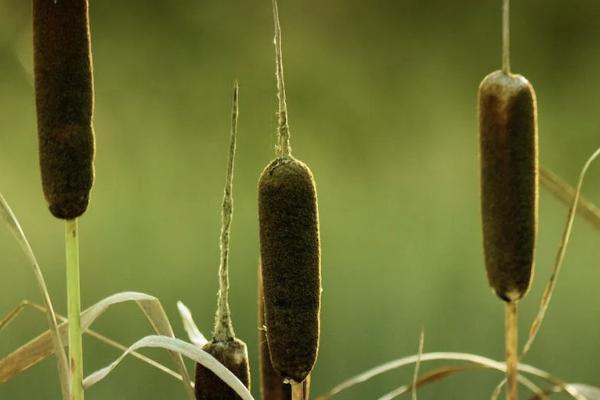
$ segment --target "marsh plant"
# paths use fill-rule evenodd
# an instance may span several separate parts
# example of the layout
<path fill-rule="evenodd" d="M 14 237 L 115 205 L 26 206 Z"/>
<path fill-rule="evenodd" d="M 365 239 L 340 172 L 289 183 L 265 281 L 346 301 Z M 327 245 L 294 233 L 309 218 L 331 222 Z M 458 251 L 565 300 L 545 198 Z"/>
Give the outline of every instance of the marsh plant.
<path fill-rule="evenodd" d="M 208 341 L 194 322 L 191 311 L 181 302 L 177 304 L 188 341 L 177 338 L 160 301 L 152 295 L 134 291 L 112 294 L 82 311 L 80 305 L 78 218 L 86 212 L 94 179 L 95 140 L 93 123 L 94 93 L 88 0 L 33 0 L 34 73 L 40 167 L 44 197 L 53 216 L 65 221 L 68 317 L 56 313 L 39 264 L 18 220 L 5 199 L 0 194 L 0 215 L 22 248 L 32 268 L 44 304 L 25 301 L 0 320 L 0 329 L 4 329 L 26 308 L 34 308 L 47 316 L 48 330 L 0 359 L 0 384 L 7 381 L 46 358 L 55 356 L 63 400 L 83 400 L 86 390 L 103 380 L 129 355 L 180 381 L 187 399 L 252 399 L 248 345 L 234 333 L 233 316 L 248 310 L 229 309 L 230 281 L 230 245 L 232 236 L 234 159 L 236 155 L 240 90 L 236 80 L 233 89 L 230 140 L 221 213 L 220 256 L 217 274 L 219 285 L 212 338 Z M 510 67 L 509 0 L 503 0 L 502 68 L 486 76 L 480 85 L 478 98 L 481 175 L 481 207 L 485 261 L 490 287 L 505 304 L 506 360 L 500 361 L 469 353 L 425 352 L 425 331 L 420 336 L 417 354 L 387 362 L 342 382 L 316 399 L 328 399 L 386 372 L 403 367 L 413 366 L 412 380 L 380 397 L 387 400 L 409 393 L 416 399 L 418 387 L 478 369 L 490 369 L 506 375 L 491 392 L 492 399 L 499 398 L 505 385 L 507 400 L 517 400 L 520 384 L 542 400 L 562 391 L 577 400 L 599 399 L 600 389 L 587 385 L 567 383 L 549 373 L 521 362 L 534 343 L 549 306 L 568 244 L 576 212 L 596 227 L 600 227 L 599 209 L 580 195 L 586 171 L 600 153 L 599 149 L 585 163 L 575 189 L 539 165 L 537 103 L 532 85 L 521 75 L 513 74 Z M 260 393 L 263 400 L 309 400 L 310 388 L 319 351 L 322 289 L 337 282 L 321 282 L 321 243 L 316 183 L 310 167 L 292 155 L 283 63 L 282 35 L 277 2 L 272 0 L 277 96 L 277 127 L 275 157 L 260 173 L 257 186 L 260 258 L 257 262 Z M 517 306 L 532 286 L 538 218 L 538 195 L 540 183 L 569 207 L 569 213 L 552 272 L 525 343 L 519 352 Z M 90 328 L 93 323 L 112 306 L 127 302 L 136 303 L 155 333 L 126 346 Z M 123 352 L 110 364 L 84 377 L 82 338 L 84 333 Z M 175 366 L 174 370 L 138 352 L 145 347 L 167 349 Z M 445 366 L 421 373 L 421 364 L 431 361 L 448 362 Z M 195 379 L 189 373 L 183 358 L 191 359 L 196 364 Z"/>

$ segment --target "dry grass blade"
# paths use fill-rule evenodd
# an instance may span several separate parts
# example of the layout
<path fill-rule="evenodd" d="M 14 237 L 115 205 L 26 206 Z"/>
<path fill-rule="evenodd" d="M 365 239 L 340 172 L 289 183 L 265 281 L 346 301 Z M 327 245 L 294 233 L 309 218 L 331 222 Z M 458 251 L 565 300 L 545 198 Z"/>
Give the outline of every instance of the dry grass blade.
<path fill-rule="evenodd" d="M 156 368 L 178 380 L 181 381 L 183 380 L 182 376 L 156 361 L 137 352 L 131 352 L 130 354 L 134 357 Z M 123 351 L 127 351 L 127 346 L 120 343 L 91 329 L 87 329 L 84 333 L 107 345 Z M 33 309 L 42 313 L 46 313 L 46 309 L 41 305 L 25 300 L 23 300 L 16 309 L 23 310 L 28 307 Z M 62 322 L 68 322 L 67 318 L 60 314 L 56 314 L 58 320 Z"/>
<path fill-rule="evenodd" d="M 183 323 L 184 330 L 185 330 L 191 343 L 195 344 L 201 347 L 207 343 L 208 341 L 198 328 L 193 318 L 190 310 L 185 304 L 178 300 L 177 304 L 178 310 Z"/>
<path fill-rule="evenodd" d="M 540 170 L 540 183 L 559 200 L 567 206 L 571 206 L 573 199 L 575 196 L 575 189 L 551 171 L 542 167 Z M 577 213 L 586 220 L 593 225 L 596 229 L 600 229 L 600 210 L 588 199 L 581 195 L 580 195 L 577 207 Z"/>
<path fill-rule="evenodd" d="M 357 385 L 365 382 L 379 375 L 395 369 L 416 363 L 418 356 L 414 355 L 398 359 L 382 364 L 353 377 L 339 384 L 325 394 L 317 398 L 321 400 L 329 399 L 336 395 Z M 505 363 L 481 356 L 467 353 L 443 352 L 422 353 L 421 362 L 434 361 L 463 361 L 502 372 L 506 371 Z M 553 385 L 558 386 L 565 392 L 573 398 L 579 400 L 586 400 L 586 398 L 577 391 L 577 388 L 560 380 L 547 372 L 526 364 L 519 364 L 518 369 L 520 371 L 539 378 Z M 536 387 L 536 396 L 543 392 L 531 382 L 530 388 Z M 519 374 L 519 380 L 523 382 L 523 376 Z"/>
<path fill-rule="evenodd" d="M 109 296 L 82 312 L 81 317 L 82 330 L 85 332 L 97 318 L 101 316 L 109 307 L 124 302 L 135 301 L 142 310 L 156 333 L 165 336 L 174 337 L 172 330 L 167 317 L 158 299 L 147 294 L 136 292 L 123 292 Z M 49 332 L 47 331 L 33 339 L 2 359 L 0 363 L 0 383 L 6 382 L 17 374 L 36 364 L 54 352 Z M 190 400 L 195 399 L 189 375 L 180 354 L 172 352 L 172 356 L 183 380 L 186 391 Z M 59 327 L 60 336 L 64 341 L 67 335 L 68 323 L 62 323 Z"/>
<path fill-rule="evenodd" d="M 586 162 L 581 171 L 579 177 L 578 182 L 568 215 L 564 232 L 560 243 L 552 273 L 543 293 L 538 313 L 530 328 L 529 336 L 521 354 L 521 359 L 525 356 L 531 348 L 543 321 L 556 286 L 557 279 L 561 269 L 573 226 L 575 214 L 579 200 L 580 195 L 586 172 L 591 164 L 600 154 L 600 149 L 599 147 Z"/>
<path fill-rule="evenodd" d="M 418 379 L 416 383 L 403 385 L 387 393 L 379 398 L 378 400 L 392 400 L 411 391 L 413 386 L 417 386 L 419 387 L 442 380 L 458 373 L 476 368 L 486 368 L 478 365 L 464 365 L 466 366 L 444 367 L 427 373 Z"/>
<path fill-rule="evenodd" d="M 68 400 L 70 396 L 69 366 L 63 346 L 62 340 L 58 330 L 57 320 L 49 293 L 40 267 L 29 243 L 17 219 L 4 197 L 0 193 L 0 214 L 6 225 L 18 242 L 33 268 L 35 278 L 45 306 L 48 311 L 46 314 L 49 327 L 50 337 L 50 342 L 54 349 L 57 359 L 57 364 L 62 395 L 64 400 Z M 0 383 L 3 381 L 0 375 Z"/>
<path fill-rule="evenodd" d="M 209 369 L 226 383 L 244 400 L 254 400 L 249 391 L 239 379 L 212 356 L 196 346 L 176 338 L 155 335 L 151 335 L 141 339 L 129 347 L 121 356 L 108 366 L 93 373 L 84 379 L 84 387 L 89 387 L 105 378 L 110 372 L 114 370 L 125 357 L 132 351 L 147 347 L 154 348 L 162 348 L 189 358 Z"/>
<path fill-rule="evenodd" d="M 574 383 L 569 386 L 573 387 L 587 398 L 587 400 L 600 400 L 600 388 L 597 387 L 584 384 Z"/>
<path fill-rule="evenodd" d="M 418 387 L 437 382 L 456 374 L 475 369 L 488 369 L 488 367 L 481 365 L 472 364 L 466 365 L 448 367 L 444 367 L 430 372 L 422 376 L 416 383 Z M 399 387 L 379 398 L 378 400 L 391 400 L 396 398 L 411 391 L 413 384 L 408 384 Z M 544 392 L 538 387 L 532 384 L 532 382 L 526 379 L 520 378 L 520 382 L 530 390 L 535 393 L 533 400 L 546 400 L 547 398 Z"/>
<path fill-rule="evenodd" d="M 2 330 L 8 326 L 23 310 L 27 307 L 28 303 L 27 301 L 22 301 L 21 303 L 6 314 L 0 321 L 0 330 Z"/>

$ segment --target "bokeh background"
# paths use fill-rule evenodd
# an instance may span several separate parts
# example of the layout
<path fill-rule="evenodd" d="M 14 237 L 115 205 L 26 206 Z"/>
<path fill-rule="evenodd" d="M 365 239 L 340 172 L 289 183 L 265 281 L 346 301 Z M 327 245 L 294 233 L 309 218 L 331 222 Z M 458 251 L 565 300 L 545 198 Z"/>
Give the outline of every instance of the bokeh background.
<path fill-rule="evenodd" d="M 323 282 L 321 347 L 313 381 L 313 394 L 321 394 L 347 377 L 388 360 L 416 353 L 420 328 L 425 330 L 425 351 L 466 351 L 499 359 L 503 357 L 503 305 L 489 290 L 484 271 L 479 218 L 476 101 L 478 83 L 500 63 L 500 1 L 359 0 L 280 0 L 284 57 L 294 154 L 310 165 L 317 179 L 321 220 Z M 177 299 L 188 304 L 203 332 L 210 335 L 216 303 L 221 200 L 226 166 L 232 81 L 238 77 L 241 87 L 241 110 L 234 193 L 235 207 L 231 247 L 231 305 L 237 335 L 248 343 L 253 370 L 253 392 L 258 395 L 256 289 L 258 249 L 256 183 L 260 172 L 273 156 L 276 126 L 272 12 L 270 1 L 128 1 L 91 1 L 96 96 L 97 176 L 90 209 L 81 220 L 82 303 L 85 308 L 109 294 L 126 290 L 144 291 L 160 298 L 179 337 L 185 337 L 175 306 Z M 512 2 L 512 66 L 532 82 L 538 94 L 541 163 L 573 183 L 586 158 L 600 145 L 600 2 L 591 0 L 535 0 Z M 38 168 L 32 68 L 30 1 L 2 0 L 0 4 L 0 188 L 20 219 L 43 268 L 57 311 L 66 314 L 63 225 L 48 214 L 42 195 Z M 538 340 L 526 361 L 567 380 L 600 385 L 597 368 L 600 357 L 599 232 L 578 217 L 554 300 Z M 168 399 L 185 398 L 178 382 L 133 358 L 123 363 L 110 377 L 87 392 L 87 399 Z M 532 291 L 522 303 L 520 320 L 522 336 L 533 318 L 554 259 L 568 210 L 542 189 L 536 273 Z M 0 314 L 5 314 L 23 299 L 41 301 L 30 267 L 6 228 L 0 229 Z M 1 400 L 59 398 L 55 361 L 50 358 L 0 387 Z M 480 399 L 488 396 L 502 376 L 491 371 L 475 371 L 420 390 L 421 399 Z M 94 325 L 95 329 L 126 344 L 150 332 L 149 326 L 133 304 L 111 309 Z M 0 355 L 9 352 L 46 328 L 43 316 L 28 310 L 0 334 Z M 341 395 L 339 399 L 372 399 L 410 380 L 413 368 L 395 371 Z M 84 340 L 87 374 L 113 360 L 120 353 L 91 339 Z M 590 171 L 584 194 L 600 203 L 600 165 Z M 146 353 L 169 364 L 170 360 L 161 350 Z M 423 364 L 423 372 L 437 364 Z"/>

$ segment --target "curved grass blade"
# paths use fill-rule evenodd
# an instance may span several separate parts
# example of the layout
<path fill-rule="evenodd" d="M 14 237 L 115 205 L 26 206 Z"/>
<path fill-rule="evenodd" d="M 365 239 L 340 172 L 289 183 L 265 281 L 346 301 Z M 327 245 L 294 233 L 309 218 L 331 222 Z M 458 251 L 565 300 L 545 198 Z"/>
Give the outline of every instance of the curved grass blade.
<path fill-rule="evenodd" d="M 16 239 L 33 268 L 34 275 L 44 303 L 48 313 L 46 313 L 50 336 L 52 346 L 57 359 L 57 365 L 62 395 L 64 400 L 69 400 L 70 394 L 69 367 L 61 336 L 59 333 L 56 317 L 50 296 L 40 267 L 29 243 L 15 215 L 0 192 L 0 215 L 8 228 Z"/>
<path fill-rule="evenodd" d="M 529 352 L 544 319 L 554 291 L 556 286 L 557 279 L 561 269 L 569 240 L 570 238 L 576 210 L 579 203 L 580 194 L 586 173 L 591 164 L 600 154 L 600 147 L 590 156 L 584 165 L 580 173 L 577 185 L 570 209 L 568 214 L 566 226 L 560 243 L 552 273 L 546 286 L 543 293 L 538 313 L 533 321 L 529 331 L 529 336 L 525 344 L 520 358 L 522 358 Z"/>
<path fill-rule="evenodd" d="M 82 312 L 81 317 L 82 331 L 87 331 L 93 322 L 105 312 L 111 306 L 124 302 L 135 301 L 150 323 L 155 332 L 162 336 L 174 337 L 171 326 L 159 300 L 153 296 L 137 292 L 122 292 L 107 297 Z M 0 362 L 0 383 L 4 383 L 17 374 L 36 364 L 51 354 L 53 350 L 50 334 L 46 332 L 33 339 L 5 357 Z M 188 371 L 181 356 L 173 351 L 171 354 L 184 382 L 184 386 L 190 400 L 195 399 Z M 64 342 L 67 335 L 68 323 L 66 322 L 59 325 L 59 333 Z"/>
<path fill-rule="evenodd" d="M 398 368 L 416 363 L 418 356 L 412 355 L 387 362 L 346 380 L 336 386 L 324 395 L 318 397 L 319 400 L 324 400 L 329 399 L 342 392 L 384 373 Z M 505 373 L 506 369 L 505 363 L 481 356 L 467 353 L 445 352 L 422 353 L 421 362 L 434 361 L 462 361 L 474 364 L 479 365 Z M 566 383 L 545 371 L 529 365 L 520 363 L 517 370 L 542 379 L 550 384 L 558 386 L 573 398 L 579 400 L 586 400 L 586 398 L 578 392 L 576 387 Z"/>
<path fill-rule="evenodd" d="M 464 365 L 466 366 L 445 367 L 432 371 L 420 377 L 416 383 L 403 385 L 387 393 L 379 398 L 378 400 L 391 400 L 401 396 L 411 391 L 413 386 L 415 385 L 419 387 L 442 380 L 459 373 L 476 368 L 486 368 L 478 365 Z"/>
<path fill-rule="evenodd" d="M 97 383 L 103 379 L 118 366 L 121 361 L 132 351 L 147 347 L 154 348 L 162 348 L 187 357 L 209 369 L 226 383 L 244 400 L 254 400 L 251 394 L 241 381 L 232 373 L 212 356 L 195 345 L 176 338 L 156 335 L 150 335 L 139 340 L 132 345 L 117 359 L 106 367 L 96 371 L 84 379 L 84 387 L 87 388 Z"/>
<path fill-rule="evenodd" d="M 205 345 L 208 341 L 198 328 L 193 318 L 190 310 L 185 304 L 178 300 L 177 304 L 178 310 L 183 323 L 184 330 L 185 330 L 191 343 L 195 344 L 201 347 Z"/>
<path fill-rule="evenodd" d="M 416 385 L 419 387 L 442 380 L 456 374 L 475 369 L 489 369 L 483 365 L 469 364 L 470 365 L 465 365 L 449 367 L 444 367 L 430 372 L 424 375 L 417 381 Z M 519 375 L 519 382 L 525 386 L 535 394 L 533 398 L 535 400 L 547 400 L 547 397 L 542 389 L 529 380 Z M 391 400 L 396 398 L 411 391 L 413 385 L 408 384 L 399 387 L 379 398 L 378 400 Z"/>
<path fill-rule="evenodd" d="M 131 355 L 180 381 L 183 380 L 182 376 L 160 363 L 137 352 L 130 352 Z M 122 351 L 126 351 L 128 347 L 120 343 L 89 328 L 85 333 L 85 334 L 107 345 Z M 45 314 L 46 310 L 43 306 L 36 303 L 24 300 L 15 309 L 23 310 L 28 307 Z M 56 314 L 57 319 L 62 322 L 66 322 L 69 320 L 60 314 Z"/>

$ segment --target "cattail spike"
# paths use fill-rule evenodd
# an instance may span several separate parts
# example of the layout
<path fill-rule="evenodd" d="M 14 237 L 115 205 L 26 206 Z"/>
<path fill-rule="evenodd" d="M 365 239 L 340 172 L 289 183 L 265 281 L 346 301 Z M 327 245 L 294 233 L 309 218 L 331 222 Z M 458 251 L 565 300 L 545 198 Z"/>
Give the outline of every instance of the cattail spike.
<path fill-rule="evenodd" d="M 33 0 L 34 62 L 36 102 L 39 147 L 39 155 L 43 189 L 50 211 L 55 217 L 63 219 L 73 219 L 84 213 L 87 207 L 94 176 L 93 160 L 94 156 L 94 134 L 92 125 L 93 113 L 93 85 L 91 48 L 87 0 L 63 0 L 56 2 L 45 0 Z"/>
<path fill-rule="evenodd" d="M 319 320 L 321 291 L 319 226 L 316 187 L 312 173 L 304 163 L 293 158 L 278 158 L 269 164 L 263 171 L 259 180 L 259 218 L 261 255 L 265 308 L 266 333 L 273 367 L 286 379 L 296 382 L 302 382 L 309 374 L 317 358 L 320 326 Z"/>
<path fill-rule="evenodd" d="M 538 180 L 538 144 L 536 99 L 534 90 L 528 81 L 521 75 L 506 75 L 501 71 L 497 71 L 484 78 L 479 88 L 479 111 L 481 178 L 481 196 L 484 248 L 486 266 L 490 284 L 498 296 L 508 302 L 519 300 L 527 293 L 532 277 L 537 227 Z"/>

